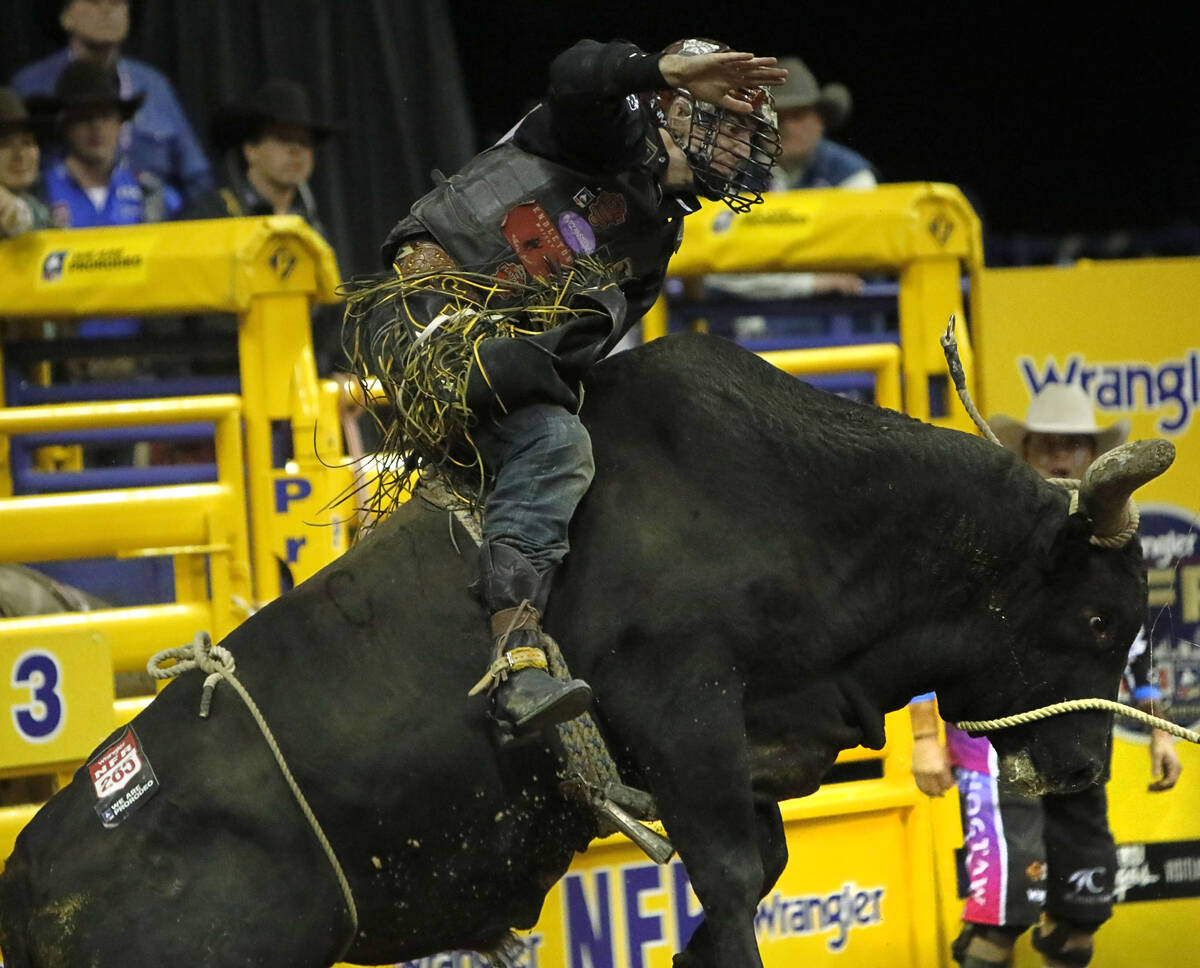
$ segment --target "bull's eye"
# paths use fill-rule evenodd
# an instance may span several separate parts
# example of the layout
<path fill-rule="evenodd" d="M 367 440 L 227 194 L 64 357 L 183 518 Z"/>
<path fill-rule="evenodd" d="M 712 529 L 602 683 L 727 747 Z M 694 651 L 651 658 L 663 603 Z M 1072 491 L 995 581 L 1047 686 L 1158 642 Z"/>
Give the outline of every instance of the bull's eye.
<path fill-rule="evenodd" d="M 1088 619 L 1090 628 L 1097 639 L 1103 641 L 1109 637 L 1110 623 L 1106 617 L 1096 614 L 1092 614 Z"/>

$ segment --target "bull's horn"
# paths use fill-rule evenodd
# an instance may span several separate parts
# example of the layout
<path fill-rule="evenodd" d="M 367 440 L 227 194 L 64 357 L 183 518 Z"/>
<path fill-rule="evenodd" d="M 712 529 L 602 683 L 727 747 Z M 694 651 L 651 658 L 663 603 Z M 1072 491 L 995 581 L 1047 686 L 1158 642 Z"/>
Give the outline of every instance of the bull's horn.
<path fill-rule="evenodd" d="M 1135 490 L 1163 473 L 1174 460 L 1175 446 L 1164 438 L 1128 442 L 1101 455 L 1088 467 L 1080 484 L 1079 506 L 1093 522 L 1093 533 L 1097 538 L 1119 534 L 1128 524 L 1128 500 Z"/>

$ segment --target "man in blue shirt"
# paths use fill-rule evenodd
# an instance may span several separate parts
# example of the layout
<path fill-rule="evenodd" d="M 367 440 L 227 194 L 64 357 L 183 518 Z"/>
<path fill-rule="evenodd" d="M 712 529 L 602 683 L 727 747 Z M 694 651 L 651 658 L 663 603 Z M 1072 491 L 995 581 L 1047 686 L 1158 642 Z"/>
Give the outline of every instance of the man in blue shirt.
<path fill-rule="evenodd" d="M 826 130 L 841 126 L 849 117 L 852 104 L 850 93 L 844 85 L 833 83 L 820 87 L 811 71 L 798 57 L 780 58 L 779 65 L 789 70 L 788 79 L 775 96 L 783 150 L 775 171 L 772 187 L 776 190 L 840 187 L 845 188 L 869 188 L 877 184 L 873 167 L 862 155 L 825 137 Z"/>
<path fill-rule="evenodd" d="M 869 189 L 877 184 L 874 168 L 862 155 L 825 137 L 826 128 L 837 128 L 848 120 L 852 105 L 850 91 L 838 82 L 819 86 L 811 70 L 798 57 L 784 57 L 777 64 L 789 71 L 787 80 L 775 90 L 775 103 L 782 149 L 772 173 L 770 191 L 821 188 Z M 746 299 L 769 300 L 801 299 L 830 294 L 853 295 L 863 292 L 864 280 L 850 272 L 781 272 L 759 273 L 710 274 L 704 278 L 705 287 L 719 294 Z M 767 332 L 766 317 L 749 314 L 734 321 L 735 331 L 739 337 L 753 337 Z"/>
<path fill-rule="evenodd" d="M 121 148 L 134 171 L 149 171 L 189 200 L 211 188 L 212 179 L 208 160 L 186 117 L 168 79 L 152 66 L 136 59 L 121 56 L 120 50 L 129 30 L 129 0 L 62 0 L 60 22 L 68 37 L 67 48 L 23 68 L 12 77 L 11 87 L 24 97 L 51 94 L 66 65 L 82 60 L 116 70 L 122 97 L 131 98 L 135 92 L 141 95 L 140 106 L 121 131 Z"/>
<path fill-rule="evenodd" d="M 87 60 L 72 61 L 59 77 L 53 97 L 31 99 L 33 108 L 54 115 L 57 135 L 63 144 L 64 155 L 45 172 L 44 194 L 55 224 L 63 228 L 74 228 L 138 224 L 165 220 L 176 214 L 182 206 L 178 193 L 151 173 L 132 169 L 118 154 L 121 125 L 135 113 L 142 102 L 141 94 L 123 99 L 115 73 Z M 79 332 L 82 337 L 111 337 L 136 335 L 140 328 L 136 320 L 81 321 Z"/>

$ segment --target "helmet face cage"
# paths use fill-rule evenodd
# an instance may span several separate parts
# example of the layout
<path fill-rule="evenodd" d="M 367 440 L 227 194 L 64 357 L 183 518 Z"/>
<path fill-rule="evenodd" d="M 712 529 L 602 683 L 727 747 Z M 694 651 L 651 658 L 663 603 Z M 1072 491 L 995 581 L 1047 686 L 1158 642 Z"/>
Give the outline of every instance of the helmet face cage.
<path fill-rule="evenodd" d="M 751 114 L 741 114 L 695 98 L 685 90 L 671 92 L 670 102 L 662 113 L 666 128 L 688 159 L 697 188 L 705 197 L 723 200 L 734 211 L 743 212 L 762 201 L 762 191 L 769 187 L 771 168 L 782 150 L 772 96 L 764 87 L 746 92 L 747 100 L 755 107 Z"/>

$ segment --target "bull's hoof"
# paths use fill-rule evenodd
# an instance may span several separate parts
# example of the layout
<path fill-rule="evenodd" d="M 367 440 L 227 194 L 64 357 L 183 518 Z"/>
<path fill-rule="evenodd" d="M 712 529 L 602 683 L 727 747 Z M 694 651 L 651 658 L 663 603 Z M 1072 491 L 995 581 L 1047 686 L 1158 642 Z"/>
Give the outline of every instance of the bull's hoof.
<path fill-rule="evenodd" d="M 592 695 L 590 687 L 581 680 L 557 680 L 541 669 L 527 668 L 511 673 L 496 691 L 494 711 L 497 718 L 512 725 L 518 734 L 537 732 L 547 727 L 573 719 L 589 710 Z"/>

